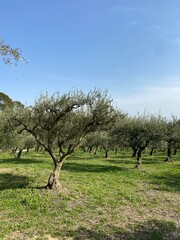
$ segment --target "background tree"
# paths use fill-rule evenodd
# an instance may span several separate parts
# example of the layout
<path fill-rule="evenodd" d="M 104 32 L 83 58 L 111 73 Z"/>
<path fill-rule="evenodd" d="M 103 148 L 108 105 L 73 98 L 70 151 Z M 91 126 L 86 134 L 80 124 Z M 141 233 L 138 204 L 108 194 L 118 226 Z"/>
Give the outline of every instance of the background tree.
<path fill-rule="evenodd" d="M 5 110 L 7 108 L 11 108 L 12 110 L 13 106 L 13 101 L 9 96 L 2 92 L 0 92 L 0 110 Z"/>
<path fill-rule="evenodd" d="M 171 120 L 169 120 L 165 119 L 165 124 L 166 128 L 164 132 L 164 139 L 167 143 L 167 159 L 166 157 L 165 161 L 171 162 L 173 161 L 171 157 L 172 151 L 172 149 L 178 147 L 178 146 L 180 143 L 180 119 L 178 119 L 174 116 L 173 115 Z"/>
<path fill-rule="evenodd" d="M 137 158 L 137 163 L 136 167 L 141 169 L 142 159 L 142 154 L 143 152 L 150 143 L 157 142 L 163 139 L 163 130 L 164 126 L 163 121 L 161 116 L 156 117 L 152 115 L 147 115 L 143 114 L 145 115 L 138 115 L 134 117 L 126 117 L 116 128 L 113 132 L 115 139 L 123 141 L 129 145 L 132 148 L 133 152 L 132 156 Z"/>
<path fill-rule="evenodd" d="M 100 136 L 100 132 L 98 131 L 90 133 L 87 135 L 86 135 L 82 143 L 82 149 L 85 149 L 83 150 L 89 152 L 87 153 L 91 153 L 93 152 L 96 156 L 99 146 L 100 148 L 101 143 Z"/>
<path fill-rule="evenodd" d="M 77 149 L 86 135 L 92 132 L 103 130 L 108 130 L 116 120 L 117 114 L 112 105 L 112 99 L 108 98 L 107 92 L 103 92 L 95 90 L 85 94 L 80 91 L 72 91 L 63 95 L 55 94 L 49 98 L 48 94 L 42 96 L 36 101 L 35 105 L 24 109 L 18 112 L 18 108 L 14 113 L 13 118 L 19 127 L 19 133 L 26 131 L 32 134 L 38 143 L 48 152 L 52 159 L 54 164 L 54 169 L 49 178 L 46 188 L 53 189 L 58 189 L 62 186 L 59 181 L 59 176 L 62 165 L 65 159 Z M 59 150 L 59 156 L 55 150 L 53 149 L 57 147 Z"/>

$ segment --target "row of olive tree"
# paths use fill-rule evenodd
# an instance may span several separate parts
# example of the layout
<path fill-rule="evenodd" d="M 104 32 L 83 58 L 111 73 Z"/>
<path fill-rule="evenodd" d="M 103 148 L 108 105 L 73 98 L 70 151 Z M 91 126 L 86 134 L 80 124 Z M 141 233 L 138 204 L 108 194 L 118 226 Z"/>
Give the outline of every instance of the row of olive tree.
<path fill-rule="evenodd" d="M 107 158 L 108 156 L 109 147 L 116 147 L 120 146 L 131 147 L 133 151 L 133 156 L 137 156 L 137 167 L 140 168 L 142 163 L 142 152 L 148 147 L 155 148 L 164 140 L 167 144 L 167 161 L 171 161 L 171 151 L 172 147 L 178 147 L 180 142 L 180 121 L 173 116 L 170 121 L 160 116 L 146 115 L 139 115 L 134 117 L 130 117 L 114 109 L 112 105 L 112 100 L 108 97 L 107 92 L 103 92 L 95 90 L 85 94 L 80 91 L 72 91 L 66 94 L 62 95 L 58 93 L 49 97 L 48 94 L 43 95 L 37 100 L 33 106 L 25 107 L 20 103 L 12 100 L 5 94 L 0 94 L 1 109 L 0 114 L 0 133 L 1 137 L 0 148 L 5 149 L 13 148 L 14 151 L 19 148 L 18 157 L 21 157 L 22 149 L 35 146 L 37 144 L 42 147 L 48 152 L 52 159 L 54 164 L 54 169 L 48 180 L 47 188 L 54 189 L 60 188 L 59 177 L 60 171 L 64 160 L 80 146 L 88 146 L 90 152 L 95 146 L 95 154 L 99 146 L 102 146 L 105 152 Z"/>
<path fill-rule="evenodd" d="M 180 142 L 180 122 L 177 118 L 173 117 L 169 120 L 161 116 L 145 115 L 139 115 L 134 117 L 128 117 L 121 122 L 119 124 L 111 133 L 114 139 L 118 140 L 125 142 L 128 146 L 132 148 L 134 157 L 137 156 L 137 167 L 140 168 L 142 163 L 142 152 L 149 146 L 153 151 L 153 148 L 157 148 L 157 145 L 160 145 L 163 140 L 167 143 L 167 156 L 166 161 L 172 161 L 171 156 L 171 152 L 173 147 L 177 147 Z"/>
<path fill-rule="evenodd" d="M 160 148 L 162 144 L 166 145 L 167 153 L 167 157 L 164 161 L 172 161 L 171 155 L 172 147 L 176 151 L 180 146 L 180 120 L 174 117 L 173 115 L 171 119 L 167 119 L 160 116 L 149 115 L 143 114 L 145 115 L 139 115 L 132 117 L 127 116 L 123 119 L 117 120 L 115 124 L 110 131 L 106 132 L 93 133 L 87 137 L 84 143 L 83 147 L 88 149 L 89 152 L 92 152 L 92 148 L 95 154 L 98 147 L 104 149 L 106 159 L 108 156 L 108 150 L 114 148 L 116 152 L 119 147 L 132 147 L 132 157 L 137 157 L 137 163 L 136 167 L 140 168 L 142 164 L 142 154 L 148 146 L 151 151 L 151 155 L 154 149 Z"/>

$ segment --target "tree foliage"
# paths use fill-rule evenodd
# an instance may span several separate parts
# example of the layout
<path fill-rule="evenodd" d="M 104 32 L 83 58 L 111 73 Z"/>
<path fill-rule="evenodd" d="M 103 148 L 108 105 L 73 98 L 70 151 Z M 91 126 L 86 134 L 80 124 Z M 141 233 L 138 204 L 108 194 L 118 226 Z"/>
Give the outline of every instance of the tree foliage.
<path fill-rule="evenodd" d="M 172 149 L 173 148 L 178 148 L 178 147 L 180 144 L 180 119 L 175 118 L 177 117 L 172 116 L 172 117 L 169 121 L 168 119 L 164 119 L 165 128 L 164 135 L 164 139 L 167 143 L 167 157 L 165 161 L 172 161 L 171 155 Z"/>
<path fill-rule="evenodd" d="M 123 142 L 128 146 L 130 146 L 133 150 L 133 156 L 137 156 L 137 168 L 141 167 L 141 157 L 142 153 L 150 143 L 158 142 L 158 141 L 162 140 L 164 132 L 164 125 L 161 116 L 156 117 L 152 115 L 147 115 L 143 114 L 145 115 L 138 115 L 134 117 L 127 117 L 116 127 L 112 133 L 115 139 L 116 139 Z"/>
<path fill-rule="evenodd" d="M 6 43 L 5 42 L 2 38 L 1 36 L 0 39 L 0 56 L 2 56 L 2 59 L 5 64 L 10 65 L 13 63 L 13 59 L 15 62 L 16 63 L 23 60 L 23 61 L 27 62 L 27 61 L 23 56 L 22 58 L 21 50 L 18 48 L 13 48 Z"/>
<path fill-rule="evenodd" d="M 13 102 L 11 98 L 9 96 L 2 92 L 0 92 L 0 110 L 4 110 L 6 108 L 13 108 Z"/>
<path fill-rule="evenodd" d="M 48 94 L 42 95 L 36 102 L 34 106 L 14 111 L 14 115 L 13 118 L 19 128 L 19 133 L 26 131 L 34 136 L 36 140 L 50 155 L 54 163 L 54 170 L 49 179 L 47 187 L 51 189 L 60 187 L 58 180 L 59 173 L 62 165 L 67 156 L 73 153 L 80 145 L 84 137 L 89 133 L 102 130 L 108 130 L 114 123 L 118 114 L 112 106 L 112 99 L 108 98 L 107 92 L 102 92 L 98 90 L 94 90 L 85 95 L 82 91 L 72 91 L 66 94 L 61 95 L 57 93 L 49 97 Z M 54 147 L 59 149 L 59 155 L 54 151 Z"/>

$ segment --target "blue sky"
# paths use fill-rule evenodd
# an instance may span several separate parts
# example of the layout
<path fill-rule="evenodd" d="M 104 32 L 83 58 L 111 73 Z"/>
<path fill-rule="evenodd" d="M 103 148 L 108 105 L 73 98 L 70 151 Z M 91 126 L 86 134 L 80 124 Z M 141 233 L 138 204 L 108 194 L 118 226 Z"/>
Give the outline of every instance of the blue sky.
<path fill-rule="evenodd" d="M 180 110 L 179 106 L 180 100 L 180 0 L 174 0 L 51 0 L 0 0 L 0 36 L 13 47 L 18 47 L 22 50 L 23 56 L 29 60 L 29 64 L 19 63 L 17 67 L 13 66 L 9 67 L 0 61 L 0 91 L 6 93 L 14 100 L 18 100 L 26 104 L 32 104 L 39 94 L 47 91 L 51 94 L 58 91 L 64 93 L 73 88 L 81 89 L 86 92 L 94 88 L 108 89 L 109 93 L 117 104 L 119 108 L 131 114 L 150 112 L 155 114 L 159 112 L 165 116 L 175 115 L 180 117 Z"/>

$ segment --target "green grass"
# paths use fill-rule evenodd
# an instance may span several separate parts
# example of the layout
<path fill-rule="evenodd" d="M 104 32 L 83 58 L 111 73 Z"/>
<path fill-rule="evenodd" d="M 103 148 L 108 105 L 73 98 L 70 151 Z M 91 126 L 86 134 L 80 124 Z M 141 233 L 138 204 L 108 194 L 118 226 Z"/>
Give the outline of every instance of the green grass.
<path fill-rule="evenodd" d="M 39 188 L 45 186 L 48 178 L 53 168 L 53 164 L 50 158 L 47 154 L 43 153 L 36 154 L 32 152 L 28 154 L 24 153 L 21 160 L 17 160 L 10 154 L 0 154 L 0 239 L 28 239 L 36 240 L 53 239 L 68 239 L 83 240 L 87 239 L 106 240 L 114 239 L 137 240 L 158 240 L 169 239 L 173 240 L 178 239 L 178 226 L 180 178 L 180 173 L 179 164 L 180 154 L 173 156 L 174 162 L 170 163 L 162 162 L 165 158 L 162 153 L 158 153 L 154 156 L 149 156 L 147 152 L 143 157 L 143 167 L 141 171 L 134 168 L 136 160 L 130 157 L 130 151 L 126 150 L 115 155 L 112 151 L 109 154 L 110 158 L 105 159 L 103 151 L 96 156 L 79 151 L 67 159 L 63 166 L 60 178 L 62 185 L 67 190 L 60 194 Z"/>

